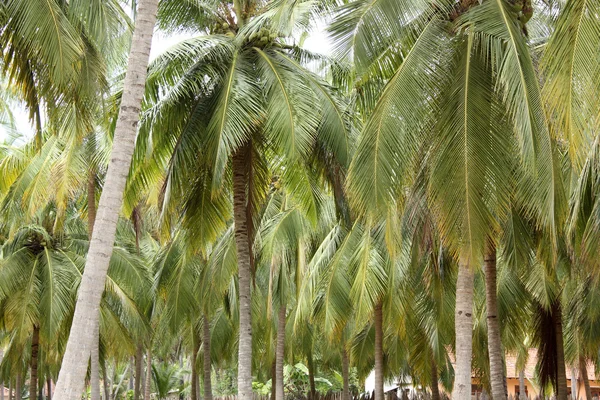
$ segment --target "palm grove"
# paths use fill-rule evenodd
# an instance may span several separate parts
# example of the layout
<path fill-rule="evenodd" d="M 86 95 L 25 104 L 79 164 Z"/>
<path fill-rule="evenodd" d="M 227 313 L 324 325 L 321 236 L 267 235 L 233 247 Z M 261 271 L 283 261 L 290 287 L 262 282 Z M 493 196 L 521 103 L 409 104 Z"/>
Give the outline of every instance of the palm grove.
<path fill-rule="evenodd" d="M 591 396 L 585 366 L 600 363 L 598 252 L 600 241 L 600 147 L 597 124 L 600 92 L 600 2 L 596 0 L 535 1 L 523 0 L 232 0 L 6 0 L 0 3 L 3 85 L 0 94 L 0 121 L 6 133 L 0 146 L 0 339 L 2 351 L 0 379 L 16 400 L 53 391 L 56 399 L 119 398 L 130 388 L 135 399 L 165 398 L 174 390 L 193 400 L 236 392 L 240 400 L 271 391 L 275 400 L 340 390 L 345 400 L 371 370 L 375 372 L 375 400 L 384 400 L 383 381 L 403 379 L 439 400 L 445 393 L 455 399 L 470 399 L 473 376 L 494 399 L 507 398 L 505 355 L 515 354 L 518 368 L 524 371 L 530 349 L 538 349 L 534 381 L 541 394 L 567 400 L 567 375 L 572 365 L 582 373 L 588 400 Z M 325 56 L 303 48 L 305 34 L 324 26 L 333 50 Z M 153 32 L 183 35 L 183 40 L 150 60 Z M 33 135 L 19 136 L 11 110 L 17 101 L 27 110 Z"/>

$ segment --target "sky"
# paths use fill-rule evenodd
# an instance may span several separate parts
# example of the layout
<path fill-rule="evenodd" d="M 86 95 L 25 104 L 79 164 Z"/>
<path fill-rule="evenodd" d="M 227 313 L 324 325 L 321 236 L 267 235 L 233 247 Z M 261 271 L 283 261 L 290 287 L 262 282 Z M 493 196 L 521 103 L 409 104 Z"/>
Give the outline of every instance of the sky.
<path fill-rule="evenodd" d="M 172 35 L 166 35 L 159 31 L 154 35 L 150 59 L 154 58 L 168 49 L 172 46 L 188 38 L 189 36 L 180 34 Z M 310 51 L 323 54 L 329 54 L 331 49 L 330 43 L 321 26 L 304 41 L 304 48 Z M 29 137 L 33 135 L 33 129 L 29 120 L 27 112 L 21 104 L 15 104 L 11 107 L 15 119 L 17 132 Z M 0 124 L 0 142 L 6 139 L 8 132 Z"/>

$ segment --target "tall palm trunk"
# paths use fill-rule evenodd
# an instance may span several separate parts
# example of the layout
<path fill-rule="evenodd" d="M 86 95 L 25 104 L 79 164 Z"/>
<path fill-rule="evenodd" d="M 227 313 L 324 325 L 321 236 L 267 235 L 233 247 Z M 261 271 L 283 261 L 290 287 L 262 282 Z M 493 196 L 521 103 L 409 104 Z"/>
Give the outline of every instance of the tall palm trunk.
<path fill-rule="evenodd" d="M 199 393 L 197 392 L 198 386 L 198 368 L 197 364 L 198 362 L 197 357 L 200 347 L 200 342 L 195 331 L 192 334 L 192 340 L 193 346 L 191 358 L 191 400 L 199 400 Z"/>
<path fill-rule="evenodd" d="M 343 385 L 342 400 L 350 400 L 349 376 L 349 359 L 348 354 L 345 345 L 342 350 L 342 371 Z"/>
<path fill-rule="evenodd" d="M 276 386 L 276 400 L 284 400 L 284 362 L 285 340 L 286 307 L 286 304 L 281 304 L 278 312 L 276 354 L 276 378 L 275 382 Z"/>
<path fill-rule="evenodd" d="M 272 386 L 270 396 L 270 400 L 275 400 L 276 392 L 276 360 L 273 360 L 271 367 L 271 378 Z"/>
<path fill-rule="evenodd" d="M 556 400 L 568 400 L 567 381 L 565 360 L 562 321 L 562 312 L 560 303 L 558 300 L 555 305 L 554 311 L 552 314 L 555 326 L 556 341 L 557 379 L 557 387 Z"/>
<path fill-rule="evenodd" d="M 212 368 L 211 357 L 211 335 L 209 319 L 205 313 L 204 317 L 203 330 L 203 373 L 204 395 L 204 400 L 213 400 L 211 378 L 211 372 Z"/>
<path fill-rule="evenodd" d="M 248 227 L 248 197 L 246 193 L 247 169 L 245 153 L 244 149 L 240 149 L 233 156 L 232 164 L 233 168 L 233 189 L 234 211 L 235 237 L 238 265 L 239 305 L 239 337 L 238 360 L 238 398 L 252 400 L 252 337 L 251 314 L 251 293 L 252 265 Z"/>
<path fill-rule="evenodd" d="M 110 396 L 109 381 L 107 365 L 106 364 L 106 360 L 104 360 L 103 365 L 103 376 L 104 396 L 104 400 L 108 400 L 111 398 Z"/>
<path fill-rule="evenodd" d="M 100 373 L 99 348 L 100 342 L 99 331 L 100 319 L 98 315 L 98 320 L 94 327 L 93 332 L 92 346 L 90 354 L 90 374 L 91 400 L 100 400 Z M 89 172 L 88 181 L 87 206 L 88 210 L 88 229 L 89 239 L 91 240 L 96 217 L 96 204 L 95 200 L 96 194 L 96 189 L 95 187 L 96 175 L 95 171 L 92 167 Z"/>
<path fill-rule="evenodd" d="M 473 323 L 472 319 L 473 307 L 473 289 L 474 275 L 470 265 L 462 256 L 459 265 L 456 289 L 455 323 L 456 349 L 456 361 L 454 386 L 452 396 L 452 400 L 470 400 L 471 396 L 471 368 L 472 346 L 472 331 Z"/>
<path fill-rule="evenodd" d="M 383 374 L 384 370 L 383 361 L 383 314 L 381 301 L 375 306 L 374 313 L 375 337 L 375 395 L 374 400 L 384 400 L 384 381 Z"/>
<path fill-rule="evenodd" d="M 122 203 L 122 199 L 134 149 L 138 120 L 145 88 L 145 82 L 158 4 L 158 0 L 139 0 L 138 9 L 125 80 L 119 115 L 116 126 L 112 151 L 94 230 L 78 295 L 74 316 L 56 388 L 57 398 L 61 400 L 79 400 L 83 392 L 85 375 L 94 339 L 94 327 L 99 317 L 98 312 L 103 291 L 110 259 L 112 254 L 118 218 Z"/>
<path fill-rule="evenodd" d="M 309 383 L 309 388 L 310 390 L 309 395 L 309 399 L 312 400 L 316 399 L 316 395 L 315 374 L 315 369 L 314 360 L 312 352 L 312 349 L 310 349 L 308 355 L 308 361 Z"/>
<path fill-rule="evenodd" d="M 592 397 L 590 385 L 588 377 L 587 366 L 587 361 L 582 355 L 579 359 L 579 373 L 583 381 L 586 398 L 587 399 L 592 399 Z"/>
<path fill-rule="evenodd" d="M 486 296 L 488 349 L 490 366 L 490 375 L 492 394 L 493 399 L 497 400 L 506 399 L 505 383 L 500 330 L 499 326 L 497 306 L 497 278 L 496 247 L 490 239 L 487 244 L 484 263 L 485 265 L 485 284 Z"/>
<path fill-rule="evenodd" d="M 39 326 L 34 325 L 33 330 L 31 348 L 30 372 L 29 391 L 29 399 L 33 400 L 37 397 L 38 387 L 38 365 L 39 343 Z"/>
<path fill-rule="evenodd" d="M 144 393 L 144 400 L 151 400 L 151 394 L 152 372 L 152 356 L 151 343 L 149 343 L 146 354 L 146 375 Z"/>
<path fill-rule="evenodd" d="M 571 366 L 571 377 L 570 381 L 571 385 L 571 399 L 573 400 L 577 400 L 577 387 L 576 370 L 575 366 Z"/>
<path fill-rule="evenodd" d="M 439 386 L 438 367 L 436 362 L 435 359 L 432 353 L 431 358 L 431 391 L 432 393 L 431 400 L 439 400 L 441 399 L 440 395 Z"/>
<path fill-rule="evenodd" d="M 99 322 L 98 320 L 94 327 L 93 340 L 90 356 L 91 371 L 90 372 L 91 400 L 100 400 L 100 372 L 99 349 Z"/>
<path fill-rule="evenodd" d="M 46 382 L 47 392 L 47 400 L 52 400 L 52 382 L 51 378 L 47 378 Z"/>
<path fill-rule="evenodd" d="M 21 372 L 17 372 L 15 382 L 15 400 L 21 400 L 22 396 L 21 383 L 22 385 L 21 378 Z"/>
<path fill-rule="evenodd" d="M 525 377 L 524 370 L 520 370 L 522 371 L 519 371 L 519 399 L 522 400 L 526 400 L 527 398 L 526 392 Z"/>
<path fill-rule="evenodd" d="M 141 343 L 139 343 L 136 350 L 135 361 L 135 376 L 134 399 L 136 400 L 140 400 L 142 387 L 141 386 L 143 370 L 143 347 Z"/>

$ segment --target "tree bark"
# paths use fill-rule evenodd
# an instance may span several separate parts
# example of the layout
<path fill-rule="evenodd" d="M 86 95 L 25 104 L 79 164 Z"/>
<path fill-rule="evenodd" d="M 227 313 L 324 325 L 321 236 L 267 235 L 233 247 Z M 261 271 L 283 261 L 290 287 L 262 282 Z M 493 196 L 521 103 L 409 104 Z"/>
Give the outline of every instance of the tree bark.
<path fill-rule="evenodd" d="M 439 388 L 438 366 L 432 353 L 431 358 L 431 389 L 432 393 L 431 400 L 441 400 Z"/>
<path fill-rule="evenodd" d="M 525 378 L 524 370 L 520 370 L 522 371 L 519 371 L 519 396 L 520 400 L 527 400 Z"/>
<path fill-rule="evenodd" d="M 192 344 L 193 350 L 192 348 L 191 363 L 191 400 L 199 400 L 199 393 L 197 392 L 198 386 L 198 365 L 197 367 L 198 362 L 197 357 L 200 347 L 200 342 L 194 329 L 193 328 L 192 337 Z"/>
<path fill-rule="evenodd" d="M 384 371 L 383 360 L 383 314 L 381 301 L 375 306 L 374 313 L 375 337 L 375 395 L 374 400 L 384 400 L 384 380 L 383 375 Z"/>
<path fill-rule="evenodd" d="M 490 367 L 490 380 L 492 392 L 492 396 L 494 400 L 506 399 L 505 383 L 502 350 L 501 336 L 498 318 L 497 303 L 497 275 L 496 252 L 496 246 L 490 239 L 487 243 L 484 262 L 485 268 L 485 283 L 486 297 L 488 347 Z"/>
<path fill-rule="evenodd" d="M 583 381 L 586 398 L 587 399 L 592 399 L 591 389 L 588 377 L 587 366 L 587 361 L 584 357 L 580 357 L 579 360 L 579 373 Z"/>
<path fill-rule="evenodd" d="M 29 391 L 29 398 L 33 400 L 37 397 L 38 387 L 38 366 L 39 344 L 39 327 L 36 325 L 34 325 L 33 330 L 31 348 L 30 372 Z"/>
<path fill-rule="evenodd" d="M 459 264 L 458 275 L 456 289 L 456 304 L 455 308 L 456 364 L 454 386 L 452 396 L 452 400 L 471 400 L 471 368 L 472 346 L 472 333 L 473 323 L 472 319 L 473 307 L 473 290 L 474 274 L 468 261 L 461 257 Z"/>
<path fill-rule="evenodd" d="M 349 360 L 348 353 L 345 346 L 342 349 L 342 371 L 343 385 L 342 400 L 351 400 L 350 394 L 349 381 Z"/>
<path fill-rule="evenodd" d="M 573 400 L 577 400 L 577 387 L 576 370 L 575 366 L 571 366 L 571 377 L 570 381 L 571 385 L 571 399 Z"/>
<path fill-rule="evenodd" d="M 123 89 L 120 111 L 115 130 L 114 143 L 95 225 L 80 286 L 72 324 L 56 387 L 57 398 L 61 400 L 80 400 L 84 387 L 84 380 L 94 338 L 92 333 L 99 316 L 98 312 L 103 291 L 110 259 L 112 254 L 118 218 L 122 203 L 123 194 L 133 154 L 142 100 L 145 90 L 145 82 L 158 4 L 158 0 L 139 0 L 138 9 Z"/>
<path fill-rule="evenodd" d="M 146 376 L 144 392 L 144 400 L 151 400 L 151 394 L 152 372 L 152 354 L 151 343 L 149 343 L 146 354 Z"/>
<path fill-rule="evenodd" d="M 143 355 L 143 347 L 141 343 L 139 343 L 136 350 L 135 361 L 135 381 L 134 396 L 134 400 L 140 400 L 142 387 L 141 386 L 143 370 L 143 362 L 144 364 Z"/>
<path fill-rule="evenodd" d="M 46 382 L 47 394 L 47 400 L 52 400 L 52 382 L 51 378 L 47 378 Z"/>
<path fill-rule="evenodd" d="M 203 370 L 204 398 L 204 400 L 213 400 L 211 377 L 212 366 L 211 359 L 211 338 L 210 323 L 209 319 L 205 313 L 204 317 L 203 326 Z"/>
<path fill-rule="evenodd" d="M 284 400 L 284 368 L 285 334 L 286 312 L 286 308 L 285 304 L 281 304 L 278 313 L 277 330 L 276 357 L 276 395 L 275 400 Z"/>
<path fill-rule="evenodd" d="M 246 191 L 247 171 L 246 159 L 244 149 L 240 149 L 233 156 L 232 164 L 233 168 L 233 188 L 234 210 L 235 237 L 238 265 L 239 307 L 239 337 L 238 360 L 238 395 L 240 399 L 252 399 L 252 337 L 251 314 L 251 292 L 252 266 L 248 228 L 248 204 Z"/>
<path fill-rule="evenodd" d="M 562 312 L 560 304 L 558 300 L 555 305 L 554 312 L 552 313 L 555 325 L 556 339 L 557 365 L 557 387 L 556 400 L 568 400 L 568 396 L 567 381 L 564 348 L 564 344 L 562 322 Z"/>
<path fill-rule="evenodd" d="M 90 373 L 91 396 L 91 400 L 100 400 L 100 372 L 99 349 L 99 324 L 100 322 L 98 318 L 97 324 L 96 322 L 94 329 L 92 347 L 90 357 L 91 370 Z"/>
<path fill-rule="evenodd" d="M 14 400 L 14 396 L 13 385 L 12 380 L 9 379 L 9 400 Z"/>

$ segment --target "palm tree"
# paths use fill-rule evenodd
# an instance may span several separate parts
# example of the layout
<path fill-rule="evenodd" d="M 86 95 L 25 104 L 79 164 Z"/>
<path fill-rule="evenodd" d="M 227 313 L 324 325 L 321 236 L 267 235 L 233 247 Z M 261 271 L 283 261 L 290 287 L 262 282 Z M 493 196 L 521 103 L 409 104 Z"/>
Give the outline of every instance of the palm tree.
<path fill-rule="evenodd" d="M 355 2 L 343 8 L 333 28 L 334 36 L 340 40 L 354 38 L 353 45 L 340 44 L 340 49 L 346 51 L 352 47 L 355 64 L 366 81 L 373 75 L 383 77 L 387 82 L 365 125 L 348 175 L 348 190 L 352 207 L 367 218 L 386 214 L 392 199 L 401 197 L 416 158 L 427 153 L 428 190 L 440 231 L 459 262 L 455 316 L 457 364 L 453 398 L 465 398 L 470 394 L 471 372 L 473 293 L 473 272 L 483 261 L 485 243 L 490 236 L 494 242 L 498 224 L 495 216 L 505 208 L 506 185 L 514 179 L 507 173 L 514 157 L 520 158 L 526 175 L 533 175 L 538 182 L 524 191 L 524 204 L 536 204 L 531 212 L 536 214 L 543 225 L 552 227 L 555 223 L 552 208 L 554 199 L 552 150 L 534 66 L 516 15 L 503 0 L 478 3 L 474 2 L 448 3 L 433 9 L 428 3 L 393 5 L 388 2 Z M 392 57 L 385 42 L 406 50 L 403 57 Z M 366 53 L 367 42 L 382 43 L 382 47 Z M 442 21 L 448 21 L 459 29 L 448 31 Z M 379 57 L 385 60 L 387 68 L 377 68 L 382 62 Z M 502 399 L 503 391 L 492 395 Z"/>
<path fill-rule="evenodd" d="M 105 281 L 112 249 L 128 171 L 133 153 L 137 125 L 144 90 L 144 86 L 156 16 L 157 0 L 141 0 L 139 5 L 125 81 L 119 116 L 115 130 L 114 146 L 103 191 L 97 211 L 98 217 L 96 221 L 76 306 L 71 330 L 56 389 L 58 397 L 64 399 L 78 399 L 83 389 L 85 370 L 83 366 L 87 363 L 87 356 L 92 350 L 95 328 L 98 318 L 97 310 L 101 299 L 103 285 L 98 284 Z"/>
<path fill-rule="evenodd" d="M 168 183 L 171 196 L 182 191 L 181 186 L 186 181 L 196 181 L 195 172 L 200 168 L 207 171 L 210 179 L 198 181 L 188 198 L 225 198 L 226 170 L 230 165 L 238 271 L 240 327 L 238 388 L 240 397 L 251 397 L 252 370 L 251 285 L 254 261 L 252 250 L 256 212 L 266 192 L 269 182 L 269 154 L 276 153 L 275 163 L 285 165 L 280 181 L 306 210 L 314 221 L 318 216 L 319 199 L 313 195 L 312 183 L 306 170 L 306 160 L 314 161 L 313 149 L 322 148 L 325 155 L 335 154 L 344 163 L 348 155 L 345 126 L 338 103 L 329 87 L 316 75 L 301 66 L 303 62 L 315 57 L 295 46 L 288 45 L 285 40 L 289 33 L 269 26 L 268 14 L 261 14 L 259 4 L 248 3 L 220 6 L 217 1 L 210 18 L 220 21 L 218 27 L 211 27 L 212 36 L 201 36 L 184 42 L 158 58 L 152 68 L 151 79 L 157 79 L 167 93 L 151 108 L 146 120 L 155 122 L 160 115 L 171 121 L 164 142 L 156 144 L 153 150 L 160 154 L 172 152 Z M 190 8 L 190 15 L 205 15 L 205 10 Z M 201 161 L 196 156 L 199 145 L 205 149 Z M 154 124 L 152 131 L 162 131 L 162 124 Z M 198 32 L 206 28 L 202 25 L 191 25 Z M 210 76 L 211 85 L 198 77 Z M 178 140 L 172 141 L 168 134 L 175 134 Z M 314 104 L 320 105 L 316 114 Z M 168 147 L 177 142 L 178 147 Z M 174 90 L 169 87 L 174 82 Z"/>

